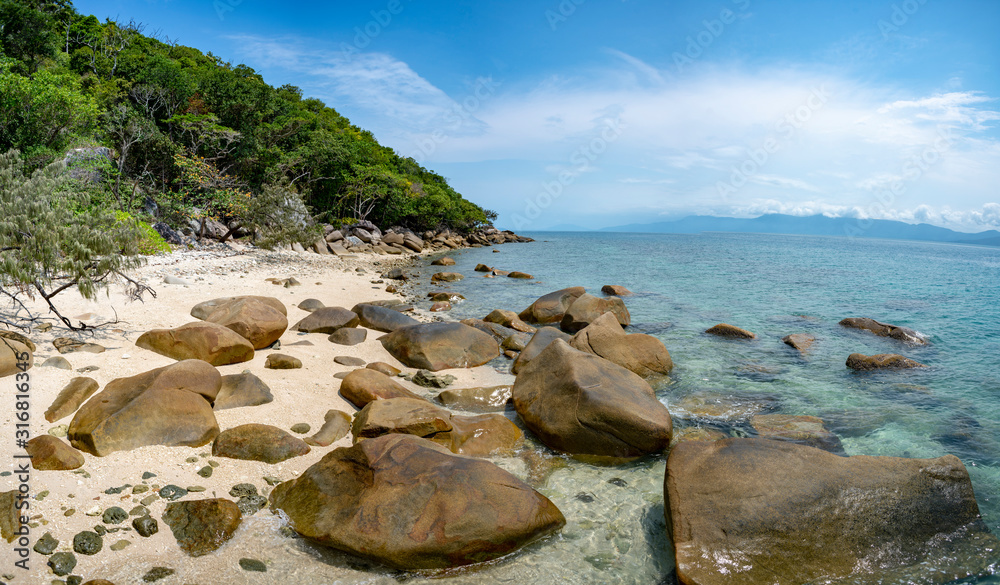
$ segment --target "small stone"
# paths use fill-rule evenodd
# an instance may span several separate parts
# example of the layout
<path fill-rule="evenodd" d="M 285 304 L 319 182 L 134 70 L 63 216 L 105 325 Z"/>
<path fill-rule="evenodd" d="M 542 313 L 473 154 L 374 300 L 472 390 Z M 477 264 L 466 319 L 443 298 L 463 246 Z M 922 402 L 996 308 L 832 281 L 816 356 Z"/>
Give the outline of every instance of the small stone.
<path fill-rule="evenodd" d="M 36 543 L 33 548 L 34 551 L 43 555 L 49 555 L 53 553 L 60 542 L 52 536 L 50 532 L 46 532 Z"/>
<path fill-rule="evenodd" d="M 102 525 L 95 525 L 94 530 L 94 531 L 97 535 L 102 537 L 107 534 L 108 530 Z"/>
<path fill-rule="evenodd" d="M 71 370 L 72 367 L 69 361 L 65 358 L 61 356 L 54 356 L 45 360 L 39 367 L 49 367 L 66 370 Z"/>
<path fill-rule="evenodd" d="M 257 495 L 252 495 L 248 496 L 242 497 L 237 501 L 237 505 L 244 517 L 253 515 L 268 505 L 268 501 L 265 497 Z"/>
<path fill-rule="evenodd" d="M 75 514 L 76 510 L 74 508 L 70 508 L 64 512 L 64 516 L 69 517 Z"/>
<path fill-rule="evenodd" d="M 143 480 L 147 480 L 152 478 L 157 477 L 157 474 L 147 471 L 142 474 L 142 478 Z"/>
<path fill-rule="evenodd" d="M 140 500 L 140 504 L 144 506 L 150 506 L 154 502 L 160 498 L 157 494 L 152 494 Z"/>
<path fill-rule="evenodd" d="M 209 460 L 208 463 L 211 467 L 216 468 L 220 466 L 220 463 L 216 461 L 212 460 Z"/>
<path fill-rule="evenodd" d="M 367 362 L 364 360 L 356 357 L 346 356 L 334 356 L 334 362 L 338 364 L 350 367 L 361 367 L 365 366 Z"/>
<path fill-rule="evenodd" d="M 197 473 L 200 476 L 204 478 L 208 478 L 212 476 L 214 470 L 212 466 L 206 465 L 200 469 Z"/>
<path fill-rule="evenodd" d="M 268 485 L 273 486 L 280 484 L 283 481 L 279 478 L 274 476 L 264 476 L 263 479 Z"/>
<path fill-rule="evenodd" d="M 311 429 L 310 425 L 306 423 L 296 423 L 290 427 L 290 431 L 300 434 L 304 434 L 308 433 Z"/>
<path fill-rule="evenodd" d="M 276 353 L 267 356 L 264 367 L 268 369 L 297 369 L 302 368 L 302 362 L 298 358 L 284 354 Z"/>
<path fill-rule="evenodd" d="M 195 463 L 199 461 L 199 458 L 197 457 L 190 457 L 185 460 L 188 463 Z"/>
<path fill-rule="evenodd" d="M 129 546 L 131 542 L 127 540 L 120 540 L 115 543 L 109 546 L 110 550 L 115 551 L 120 551 L 124 549 Z"/>
<path fill-rule="evenodd" d="M 245 558 L 241 558 L 238 563 L 242 569 L 249 572 L 266 572 L 266 565 L 261 561 L 255 559 Z"/>
<path fill-rule="evenodd" d="M 258 495 L 258 490 L 253 484 L 247 483 L 241 483 L 233 486 L 229 492 L 230 496 L 239 498 Z"/>
<path fill-rule="evenodd" d="M 150 514 L 149 509 L 142 505 L 138 505 L 134 507 L 129 511 L 129 516 L 144 516 Z"/>
<path fill-rule="evenodd" d="M 81 585 L 83 581 L 83 577 L 76 575 L 69 575 L 66 580 L 66 585 Z"/>
<path fill-rule="evenodd" d="M 105 524 L 119 524 L 125 521 L 128 517 L 128 513 L 120 507 L 114 506 L 104 511 L 102 519 Z"/>
<path fill-rule="evenodd" d="M 75 567 L 77 563 L 75 555 L 69 552 L 60 552 L 52 555 L 46 564 L 51 568 L 52 573 L 58 576 L 64 576 L 69 574 Z"/>
<path fill-rule="evenodd" d="M 97 371 L 101 368 L 95 365 L 90 365 L 80 368 L 79 367 L 76 371 L 79 373 L 87 373 Z"/>
<path fill-rule="evenodd" d="M 451 375 L 439 375 L 426 370 L 420 370 L 412 377 L 412 382 L 420 386 L 432 388 L 444 388 L 452 384 L 457 379 Z"/>
<path fill-rule="evenodd" d="M 158 532 L 158 521 L 148 515 L 133 519 L 132 526 L 141 537 L 148 537 Z"/>
<path fill-rule="evenodd" d="M 106 489 L 104 493 L 110 495 L 120 494 L 126 489 L 131 486 L 128 484 L 120 487 L 110 488 Z"/>
<path fill-rule="evenodd" d="M 98 516 L 102 514 L 102 510 L 99 506 L 95 506 L 85 512 L 85 515 L 90 516 Z"/>
<path fill-rule="evenodd" d="M 68 425 L 62 424 L 48 430 L 47 433 L 48 434 L 55 437 L 60 438 L 66 437 L 68 433 Z"/>
<path fill-rule="evenodd" d="M 163 498 L 169 501 L 173 501 L 181 498 L 187 495 L 188 491 L 178 486 L 172 484 L 163 487 L 159 490 L 158 495 Z"/>
<path fill-rule="evenodd" d="M 144 493 L 149 491 L 149 486 L 145 485 L 137 485 L 133 487 L 132 492 L 135 495 Z"/>
<path fill-rule="evenodd" d="M 191 493 L 196 493 L 205 492 L 206 488 L 202 486 L 194 485 L 196 486 L 189 486 L 187 487 L 187 491 Z"/>
<path fill-rule="evenodd" d="M 87 555 L 94 555 L 101 551 L 103 547 L 103 541 L 100 535 L 95 532 L 87 531 L 82 531 L 74 536 L 73 543 L 73 550 L 77 553 Z"/>
<path fill-rule="evenodd" d="M 153 567 L 142 577 L 143 581 L 147 583 L 154 582 L 174 574 L 176 570 L 164 567 Z"/>

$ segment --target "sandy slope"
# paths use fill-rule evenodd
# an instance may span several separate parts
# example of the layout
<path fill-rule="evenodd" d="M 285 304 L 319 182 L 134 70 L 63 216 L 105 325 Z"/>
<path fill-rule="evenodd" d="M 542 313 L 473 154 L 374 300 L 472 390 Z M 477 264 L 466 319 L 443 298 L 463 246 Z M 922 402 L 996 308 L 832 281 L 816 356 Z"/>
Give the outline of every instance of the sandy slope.
<path fill-rule="evenodd" d="M 188 314 L 194 304 L 216 297 L 249 294 L 277 296 L 287 307 L 290 326 L 308 314 L 293 305 L 308 298 L 317 298 L 329 306 L 351 307 L 358 302 L 395 297 L 384 291 L 385 285 L 371 283 L 389 263 L 406 261 L 382 256 L 363 256 L 353 259 L 288 252 L 270 253 L 237 249 L 229 252 L 184 252 L 155 258 L 139 272 L 158 294 L 142 303 L 126 302 L 119 288 L 91 303 L 70 290 L 58 297 L 60 310 L 68 316 L 90 317 L 88 323 L 119 318 L 88 339 L 107 348 L 106 353 L 67 353 L 73 371 L 38 366 L 48 357 L 59 355 L 50 341 L 69 332 L 60 327 L 30 336 L 38 347 L 31 375 L 32 436 L 41 434 L 58 425 L 69 425 L 71 416 L 51 424 L 44 421 L 43 412 L 72 377 L 84 375 L 94 377 L 103 388 L 109 381 L 173 363 L 171 359 L 134 346 L 139 335 L 152 328 L 175 327 L 195 320 Z M 265 495 L 271 489 L 262 477 L 292 478 L 336 447 L 350 444 L 349 436 L 329 448 L 314 447 L 309 454 L 275 465 L 210 457 L 211 444 L 200 448 L 148 447 L 99 458 L 85 454 L 87 476 L 75 472 L 32 471 L 31 493 L 50 492 L 42 501 L 32 501 L 32 544 L 47 531 L 61 541 L 57 551 L 72 551 L 72 535 L 101 523 L 100 517 L 86 516 L 85 511 L 117 505 L 128 511 L 162 485 L 203 486 L 208 491 L 187 497 L 226 497 L 233 484 L 251 482 Z M 318 430 L 328 409 L 356 410 L 339 396 L 335 373 L 351 369 L 332 362 L 336 355 L 356 356 L 368 361 L 387 361 L 404 370 L 376 341 L 380 333 L 370 330 L 367 342 L 351 347 L 332 345 L 324 335 L 285 331 L 280 351 L 300 358 L 305 366 L 299 370 L 269 370 L 262 367 L 270 350 L 260 350 L 251 362 L 218 368 L 225 375 L 248 369 L 269 385 L 276 399 L 268 405 L 219 411 L 216 416 L 222 430 L 253 421 L 286 429 L 302 421 Z M 73 573 L 88 579 L 103 577 L 122 584 L 142 582 L 140 578 L 153 565 L 173 567 L 178 573 L 157 583 L 281 583 L 281 565 L 296 559 L 277 560 L 268 574 L 245 573 L 236 565 L 240 557 L 253 557 L 257 540 L 275 538 L 276 519 L 266 509 L 244 523 L 234 540 L 215 554 L 193 560 L 180 552 L 167 526 L 161 520 L 159 534 L 143 539 L 131 530 L 105 535 L 103 551 L 92 557 L 76 554 L 79 563 Z M 41 584 L 55 579 L 46 566 L 47 556 L 32 552 L 29 572 L 14 568 L 12 546 L 0 540 L 0 574 L 7 583 Z M 0 379 L 1 396 L 9 403 L 0 406 L 0 472 L 13 469 L 14 440 L 13 377 Z M 512 377 L 486 367 L 448 372 L 460 378 L 454 387 L 512 383 Z M 147 484 L 151 491 L 133 496 L 129 488 L 119 495 L 104 494 L 105 489 L 126 484 Z M 264 281 L 269 277 L 295 277 L 302 285 L 286 288 Z M 196 474 L 210 458 L 220 463 L 209 479 Z M 179 276 L 193 283 L 188 286 L 163 284 L 163 275 Z M 0 492 L 17 488 L 13 476 L 0 477 Z M 161 499 L 150 506 L 153 517 L 159 520 L 165 504 Z M 119 539 L 132 543 L 120 552 L 108 550 Z M 99 370 L 80 374 L 75 369 L 96 365 Z M 158 476 L 144 482 L 140 477 L 145 470 Z M 307 339 L 313 345 L 292 345 Z M 402 380 L 411 390 L 424 391 Z"/>

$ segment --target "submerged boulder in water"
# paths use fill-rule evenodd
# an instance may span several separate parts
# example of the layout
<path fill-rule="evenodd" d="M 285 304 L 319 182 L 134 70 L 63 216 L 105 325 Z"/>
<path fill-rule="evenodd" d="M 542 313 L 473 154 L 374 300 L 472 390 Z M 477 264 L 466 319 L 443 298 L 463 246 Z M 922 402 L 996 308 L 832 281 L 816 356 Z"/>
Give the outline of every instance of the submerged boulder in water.
<path fill-rule="evenodd" d="M 601 357 L 574 349 L 564 341 L 557 339 L 520 371 L 513 387 L 514 407 L 526 425 L 550 448 L 569 453 L 626 458 L 662 451 L 669 443 L 672 431 L 671 417 L 667 409 L 656 397 L 651 387 L 638 375 Z"/>
<path fill-rule="evenodd" d="M 391 434 L 359 442 L 352 447 L 336 449 L 295 479 L 278 485 L 270 497 L 273 508 L 284 511 L 296 531 L 315 542 L 403 569 L 439 569 L 479 563 L 499 558 L 565 525 L 565 519 L 553 503 L 522 481 L 488 461 L 457 455 L 430 441 L 409 435 Z"/>
<path fill-rule="evenodd" d="M 670 452 L 665 481 L 666 517 L 676 555 L 678 579 L 684 584 L 721 585 L 735 582 L 786 585 L 821 582 L 882 583 L 891 572 L 913 567 L 913 575 L 926 577 L 927 567 L 941 567 L 953 557 L 976 560 L 984 567 L 988 562 L 981 550 L 999 545 L 981 520 L 967 469 L 952 455 L 932 459 L 857 456 L 844 458 L 811 447 L 763 439 L 728 439 L 714 442 L 681 442 Z M 962 578 L 977 569 L 958 564 L 944 581 Z"/>
<path fill-rule="evenodd" d="M 840 326 L 868 331 L 878 336 L 888 337 L 911 344 L 918 345 L 923 345 L 927 343 L 925 339 L 918 334 L 914 330 L 904 327 L 882 323 L 870 318 L 845 318 L 839 322 Z"/>
<path fill-rule="evenodd" d="M 763 414 L 752 417 L 750 424 L 757 431 L 760 438 L 785 441 L 816 447 L 837 454 L 845 454 L 839 437 L 827 429 L 823 420 L 817 417 L 775 414 Z"/>
<path fill-rule="evenodd" d="M 718 336 L 739 339 L 756 339 L 756 335 L 750 331 L 724 323 L 720 323 L 706 330 L 706 333 Z"/>
<path fill-rule="evenodd" d="M 858 353 L 853 353 L 847 359 L 846 364 L 849 368 L 860 371 L 882 369 L 895 369 L 922 368 L 927 366 L 916 361 L 897 354 L 879 354 L 870 356 Z"/>

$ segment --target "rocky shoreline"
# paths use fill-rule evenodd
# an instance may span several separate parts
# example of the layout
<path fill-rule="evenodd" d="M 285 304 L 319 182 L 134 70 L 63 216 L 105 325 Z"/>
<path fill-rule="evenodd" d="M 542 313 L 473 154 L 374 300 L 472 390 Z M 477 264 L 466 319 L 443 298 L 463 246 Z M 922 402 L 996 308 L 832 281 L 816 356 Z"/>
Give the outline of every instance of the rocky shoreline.
<path fill-rule="evenodd" d="M 957 579 L 981 570 L 973 551 L 999 549 L 980 517 L 967 471 L 958 458 L 845 457 L 838 438 L 816 417 L 751 412 L 752 438 L 741 438 L 689 423 L 732 404 L 664 404 L 655 390 L 675 366 L 666 345 L 658 338 L 629 331 L 628 291 L 608 284 L 600 297 L 579 286 L 546 293 L 519 313 L 503 307 L 460 323 L 419 308 L 458 297 L 434 285 L 425 297 L 412 248 L 379 235 L 369 252 L 331 252 L 352 233 L 324 241 L 327 252 L 265 252 L 228 244 L 154 259 L 141 271 L 146 283 L 162 282 L 160 297 L 126 312 L 122 323 L 87 340 L 51 330 L 11 340 L 45 361 L 34 369 L 37 405 L 52 405 L 32 419 L 33 472 L 38 479 L 25 529 L 17 513 L 13 474 L 0 477 L 0 527 L 6 539 L 26 529 L 31 535 L 32 578 L 97 585 L 128 582 L 242 582 L 260 573 L 281 581 L 292 577 L 295 555 L 330 547 L 347 554 L 331 561 L 364 571 L 447 571 L 507 558 L 521 547 L 550 547 L 571 516 L 551 499 L 546 478 L 569 458 L 613 469 L 644 458 L 667 457 L 662 483 L 663 518 L 677 561 L 675 576 L 681 583 L 727 583 L 732 569 L 751 582 L 801 583 L 818 579 L 856 579 L 869 583 L 932 562 L 942 578 Z M 908 330 L 868 319 L 846 319 L 841 325 L 909 344 L 927 341 Z M 846 366 L 857 369 L 915 367 L 900 356 L 851 354 Z M 722 322 L 704 332 L 722 343 L 755 343 L 756 334 Z M 280 539 L 289 558 L 252 555 L 254 539 Z M 784 341 L 798 352 L 809 353 L 811 338 L 792 333 Z M 422 251 L 453 249 L 438 233 Z M 450 283 L 464 274 L 441 271 L 431 282 Z M 36 582 L 21 575 L 1 574 L 4 583 Z M 503 272 L 481 264 L 470 271 L 498 277 Z M 106 317 L 88 311 L 75 318 L 99 322 Z M 107 309 L 78 301 L 77 309 Z M 507 471 L 511 460 L 524 472 Z"/>

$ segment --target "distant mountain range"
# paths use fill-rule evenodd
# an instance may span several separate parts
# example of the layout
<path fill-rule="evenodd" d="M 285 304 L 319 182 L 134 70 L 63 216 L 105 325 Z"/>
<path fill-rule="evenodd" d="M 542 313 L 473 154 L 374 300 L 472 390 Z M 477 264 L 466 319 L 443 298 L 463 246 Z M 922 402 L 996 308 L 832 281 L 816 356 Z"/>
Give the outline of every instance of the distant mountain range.
<path fill-rule="evenodd" d="M 1000 246 L 1000 231 L 992 230 L 975 233 L 965 233 L 927 224 L 912 224 L 889 220 L 859 220 L 855 218 L 833 218 L 821 215 L 803 217 L 780 214 L 768 214 L 755 218 L 736 218 L 705 216 L 690 216 L 679 220 L 645 224 L 633 224 L 604 228 L 598 231 L 611 232 L 668 233 L 688 234 L 706 232 L 725 232 L 841 236 L 960 243 L 993 246 Z M 553 231 L 568 231 L 579 226 L 557 226 Z M 583 228 L 574 231 L 590 231 Z"/>

